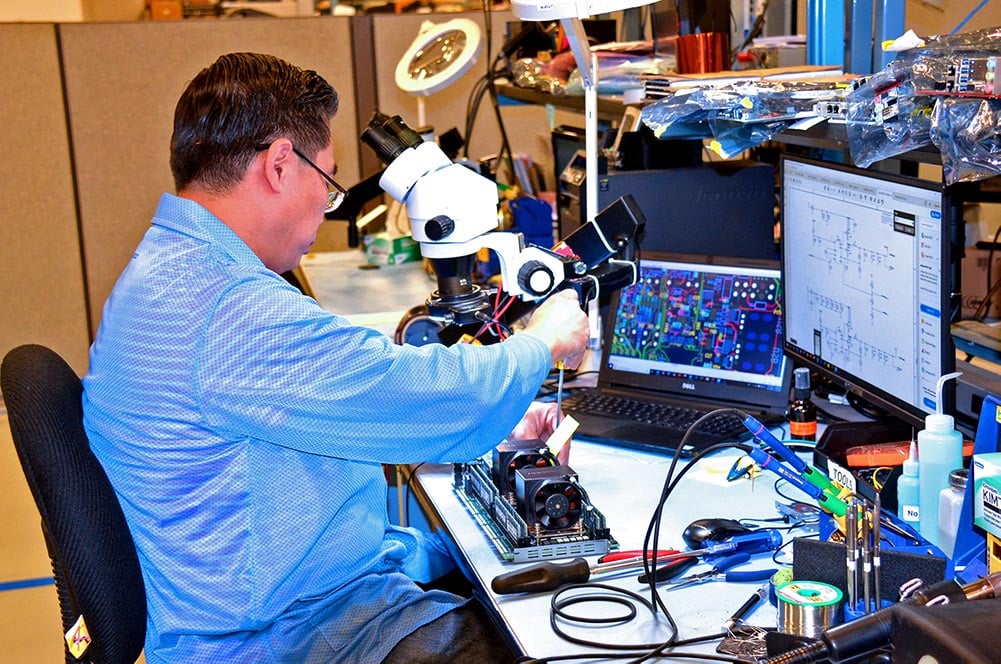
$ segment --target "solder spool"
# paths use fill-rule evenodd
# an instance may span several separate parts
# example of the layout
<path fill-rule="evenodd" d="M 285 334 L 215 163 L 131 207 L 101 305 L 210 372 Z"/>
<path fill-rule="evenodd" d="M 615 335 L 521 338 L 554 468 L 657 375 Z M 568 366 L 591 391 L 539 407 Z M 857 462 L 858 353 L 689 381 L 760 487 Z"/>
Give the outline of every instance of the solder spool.
<path fill-rule="evenodd" d="M 843 613 L 843 592 L 833 585 L 812 581 L 794 581 L 777 586 L 776 593 L 778 604 L 778 626 L 780 631 L 784 633 L 815 638 L 819 638 L 824 630 L 841 622 Z"/>

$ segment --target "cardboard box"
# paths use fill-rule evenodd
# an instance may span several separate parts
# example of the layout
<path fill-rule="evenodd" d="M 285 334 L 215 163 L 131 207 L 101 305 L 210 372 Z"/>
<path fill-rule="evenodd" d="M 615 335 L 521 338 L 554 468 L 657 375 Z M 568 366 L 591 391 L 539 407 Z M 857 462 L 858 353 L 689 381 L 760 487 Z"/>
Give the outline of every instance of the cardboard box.
<path fill-rule="evenodd" d="M 421 259 L 420 247 L 418 243 L 413 240 L 412 235 L 391 237 L 387 232 L 364 236 L 365 255 L 368 263 L 375 265 L 394 265 Z"/>
<path fill-rule="evenodd" d="M 971 464 L 973 473 L 974 489 L 974 524 L 979 527 L 996 536 L 1001 536 L 1001 453 L 975 454 Z"/>
<path fill-rule="evenodd" d="M 179 20 L 184 18 L 183 3 L 179 0 L 151 0 L 148 4 L 150 16 L 152 20 Z"/>

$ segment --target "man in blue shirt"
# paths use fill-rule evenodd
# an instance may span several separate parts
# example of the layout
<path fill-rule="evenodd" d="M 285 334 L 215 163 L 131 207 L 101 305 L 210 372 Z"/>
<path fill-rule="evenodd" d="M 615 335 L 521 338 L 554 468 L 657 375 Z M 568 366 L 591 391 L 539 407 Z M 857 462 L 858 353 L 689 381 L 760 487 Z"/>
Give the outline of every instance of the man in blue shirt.
<path fill-rule="evenodd" d="M 546 437 L 554 427 L 555 409 L 531 402 L 554 360 L 578 361 L 587 341 L 587 322 L 572 294 L 555 295 L 537 309 L 523 331 L 492 346 L 395 346 L 383 335 L 325 311 L 279 276 L 297 265 L 314 240 L 326 210 L 338 201 L 329 124 L 337 108 L 337 93 L 320 76 L 270 56 L 242 53 L 223 56 L 192 79 L 176 106 L 170 157 L 178 195 L 163 195 L 151 225 L 107 300 L 84 382 L 85 427 L 118 495 L 136 541 L 148 597 L 147 662 L 503 661 L 508 656 L 476 607 L 454 594 L 419 587 L 453 565 L 437 537 L 388 524 L 383 463 L 464 461 L 485 453 L 514 428 L 522 435 Z"/>

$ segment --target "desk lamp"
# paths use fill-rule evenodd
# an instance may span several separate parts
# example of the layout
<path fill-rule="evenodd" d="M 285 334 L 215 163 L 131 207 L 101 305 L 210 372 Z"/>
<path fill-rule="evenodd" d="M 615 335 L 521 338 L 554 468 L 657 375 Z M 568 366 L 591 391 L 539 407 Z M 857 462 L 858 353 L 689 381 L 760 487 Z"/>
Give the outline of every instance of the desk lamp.
<path fill-rule="evenodd" d="M 582 19 L 592 16 L 651 4 L 656 0 L 512 0 L 511 9 L 515 16 L 521 20 L 540 21 L 559 21 L 566 35 L 581 77 L 585 100 L 585 197 L 588 222 L 593 221 L 598 210 L 597 179 L 597 81 L 598 71 L 596 57 L 589 47 Z"/>
<path fill-rule="evenodd" d="M 418 105 L 417 127 L 422 129 L 426 124 L 424 99 L 450 85 L 468 71 L 476 62 L 482 41 L 481 31 L 478 24 L 467 18 L 457 18 L 438 24 L 426 20 L 421 26 L 418 34 L 398 63 L 395 72 L 395 80 L 398 87 L 405 92 L 417 97 Z"/>

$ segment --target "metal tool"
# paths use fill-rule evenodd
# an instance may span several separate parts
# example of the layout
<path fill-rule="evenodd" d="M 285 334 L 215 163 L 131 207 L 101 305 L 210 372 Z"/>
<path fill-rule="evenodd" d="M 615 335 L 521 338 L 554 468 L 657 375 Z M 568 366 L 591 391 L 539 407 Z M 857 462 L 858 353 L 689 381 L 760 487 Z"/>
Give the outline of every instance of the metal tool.
<path fill-rule="evenodd" d="M 769 593 L 770 583 L 765 583 L 754 592 L 727 620 L 722 627 L 723 631 L 729 631 L 743 620 L 743 619 L 759 602 L 767 597 Z"/>
<path fill-rule="evenodd" d="M 854 607 L 858 595 L 857 578 L 857 556 L 856 541 L 858 533 L 857 528 L 857 504 L 855 500 L 848 501 L 845 521 L 846 541 L 846 559 L 847 577 L 848 603 L 850 607 Z"/>
<path fill-rule="evenodd" d="M 587 581 L 592 575 L 640 566 L 644 564 L 644 559 L 641 555 L 635 558 L 591 565 L 583 558 L 576 558 L 566 563 L 545 562 L 499 575 L 492 580 L 491 587 L 496 593 L 501 594 L 552 590 L 566 583 Z M 688 557 L 695 557 L 708 560 L 736 552 L 750 554 L 776 550 L 782 543 L 782 533 L 775 529 L 762 529 L 753 532 L 734 536 L 724 541 L 704 548 L 658 557 L 658 561 L 666 562 Z"/>
<path fill-rule="evenodd" d="M 722 577 L 728 582 L 740 582 L 768 580 L 777 570 L 773 568 L 738 571 L 731 571 L 732 568 L 750 561 L 750 554 L 741 552 L 726 556 L 716 561 L 711 569 L 703 572 L 685 577 L 670 585 L 669 590 L 673 590 L 688 586 L 710 581 Z"/>
<path fill-rule="evenodd" d="M 874 594 L 876 611 L 881 609 L 880 573 L 881 569 L 880 552 L 881 528 L 882 515 L 880 494 L 876 492 L 874 502 L 873 535 L 873 546 L 872 551 Z"/>

